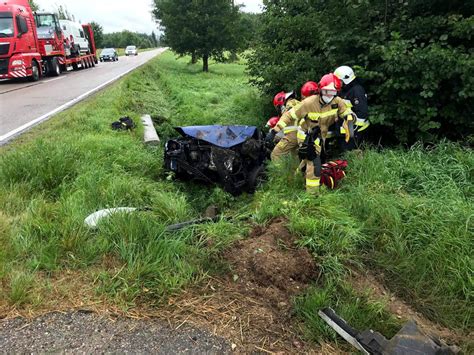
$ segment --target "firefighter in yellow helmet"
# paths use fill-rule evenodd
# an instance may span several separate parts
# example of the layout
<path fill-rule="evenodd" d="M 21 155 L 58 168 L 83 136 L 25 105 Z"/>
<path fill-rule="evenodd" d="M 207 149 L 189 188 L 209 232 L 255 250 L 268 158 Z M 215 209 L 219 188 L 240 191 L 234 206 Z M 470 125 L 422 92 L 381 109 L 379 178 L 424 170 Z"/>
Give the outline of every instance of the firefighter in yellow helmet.
<path fill-rule="evenodd" d="M 347 130 L 346 141 L 348 141 L 353 133 L 353 123 L 354 119 L 353 112 L 348 108 L 343 100 L 337 96 L 337 92 L 340 88 L 340 80 L 332 74 L 327 74 L 322 77 L 319 84 L 320 93 L 305 99 L 298 105 L 282 116 L 282 119 L 289 119 L 289 117 L 299 121 L 299 126 L 297 134 L 297 138 L 300 146 L 298 154 L 303 163 L 306 167 L 306 189 L 308 192 L 319 191 L 321 172 L 321 153 L 330 126 L 340 119 L 344 121 L 343 125 Z"/>
<path fill-rule="evenodd" d="M 298 122 L 291 118 L 289 119 L 285 118 L 284 120 L 280 119 L 270 132 L 267 138 L 269 142 L 273 142 L 276 136 L 281 136 L 281 138 L 271 153 L 271 161 L 277 161 L 282 157 L 289 154 L 296 156 L 298 149 L 297 133 L 298 127 Z M 285 101 L 288 94 L 281 92 L 274 97 L 274 107 L 280 107 L 284 104 L 285 109 L 281 112 L 283 116 L 285 112 L 297 106 L 300 102 L 294 99 L 289 101 Z M 305 83 L 301 89 L 301 95 L 303 99 L 309 96 L 317 94 L 318 90 L 317 83 L 310 81 Z"/>

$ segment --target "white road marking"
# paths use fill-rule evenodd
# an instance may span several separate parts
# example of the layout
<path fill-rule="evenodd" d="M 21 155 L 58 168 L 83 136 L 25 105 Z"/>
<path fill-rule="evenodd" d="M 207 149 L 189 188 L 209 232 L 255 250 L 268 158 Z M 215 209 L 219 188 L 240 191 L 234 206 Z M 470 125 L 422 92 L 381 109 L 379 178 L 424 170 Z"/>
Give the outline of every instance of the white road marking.
<path fill-rule="evenodd" d="M 40 123 L 46 120 L 52 116 L 70 107 L 84 99 L 100 90 L 110 84 L 126 75 L 132 71 L 140 67 L 148 62 L 148 59 L 147 61 L 135 67 L 131 68 L 126 71 L 91 90 L 75 98 L 53 110 L 23 125 L 11 131 L 0 137 L 0 145 L 4 144 L 10 139 L 35 125 Z M 157 54 L 162 54 L 166 49 Z"/>

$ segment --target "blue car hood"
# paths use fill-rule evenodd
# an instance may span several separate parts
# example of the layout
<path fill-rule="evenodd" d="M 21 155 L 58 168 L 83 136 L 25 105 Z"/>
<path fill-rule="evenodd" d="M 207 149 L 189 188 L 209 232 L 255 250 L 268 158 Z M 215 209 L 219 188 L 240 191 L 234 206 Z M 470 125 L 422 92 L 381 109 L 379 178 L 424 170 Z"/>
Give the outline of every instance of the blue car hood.
<path fill-rule="evenodd" d="M 178 127 L 174 128 L 183 136 L 186 137 L 186 136 L 205 141 L 222 148 L 230 148 L 240 144 L 253 137 L 257 129 L 255 126 L 237 126 L 239 125 L 232 126 L 212 125 L 210 126 L 198 126 Z"/>

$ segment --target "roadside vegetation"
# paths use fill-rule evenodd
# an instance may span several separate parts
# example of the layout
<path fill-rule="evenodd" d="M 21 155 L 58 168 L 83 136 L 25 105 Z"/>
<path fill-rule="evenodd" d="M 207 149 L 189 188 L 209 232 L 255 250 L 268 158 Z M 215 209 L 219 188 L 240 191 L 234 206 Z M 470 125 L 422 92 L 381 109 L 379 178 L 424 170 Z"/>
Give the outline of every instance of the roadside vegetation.
<path fill-rule="evenodd" d="M 472 265 L 474 225 L 474 155 L 471 150 L 454 143 L 443 142 L 431 147 L 414 146 L 409 149 L 367 149 L 361 154 L 348 154 L 349 170 L 340 190 L 323 192 L 317 199 L 303 192 L 302 176 L 294 176 L 294 162 L 289 161 L 283 170 L 270 165 L 268 181 L 252 196 L 233 197 L 216 188 L 170 180 L 162 170 L 162 148 L 143 147 L 141 126 L 131 132 L 114 132 L 109 124 L 126 114 L 138 122 L 141 114 L 151 113 L 162 141 L 174 135 L 173 125 L 245 124 L 262 126 L 265 121 L 264 101 L 255 89 L 249 87 L 244 63 L 220 64 L 210 62 L 209 73 L 202 73 L 200 67 L 189 65 L 190 57 L 178 59 L 168 51 L 95 97 L 64 112 L 0 150 L 0 283 L 0 310 L 3 316 L 14 310 L 51 309 L 80 304 L 85 306 L 104 302 L 126 311 L 144 307 L 158 307 L 175 293 L 228 270 L 220 256 L 233 242 L 246 237 L 252 227 L 268 225 L 273 218 L 285 216 L 290 231 L 297 236 L 298 245 L 311 251 L 322 274 L 305 293 L 294 300 L 294 309 L 308 337 L 316 341 L 337 341 L 335 334 L 322 324 L 316 312 L 322 307 L 331 306 L 355 327 L 375 329 L 390 337 L 398 330 L 401 321 L 387 310 L 384 301 L 355 288 L 351 280 L 354 273 L 367 270 L 392 291 L 430 319 L 464 336 L 473 330 L 473 290 Z M 165 232 L 166 225 L 199 217 L 208 205 L 217 205 L 226 216 L 246 217 L 185 229 L 177 233 Z M 94 230 L 84 227 L 84 218 L 95 210 L 118 206 L 149 207 L 149 211 L 111 217 Z"/>

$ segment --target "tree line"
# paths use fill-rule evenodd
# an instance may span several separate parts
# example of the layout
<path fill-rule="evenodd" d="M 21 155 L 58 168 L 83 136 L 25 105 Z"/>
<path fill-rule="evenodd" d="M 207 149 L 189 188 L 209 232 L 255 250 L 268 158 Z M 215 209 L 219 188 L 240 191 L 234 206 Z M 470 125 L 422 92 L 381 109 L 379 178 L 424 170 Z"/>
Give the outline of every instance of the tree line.
<path fill-rule="evenodd" d="M 140 48 L 152 48 L 156 47 L 160 45 L 160 40 L 153 31 L 151 34 L 133 32 L 126 30 L 119 32 L 108 33 L 104 33 L 101 25 L 96 22 L 90 22 L 92 27 L 97 48 L 105 48 L 110 47 L 119 48 L 123 48 L 129 45 L 134 45 Z"/>

